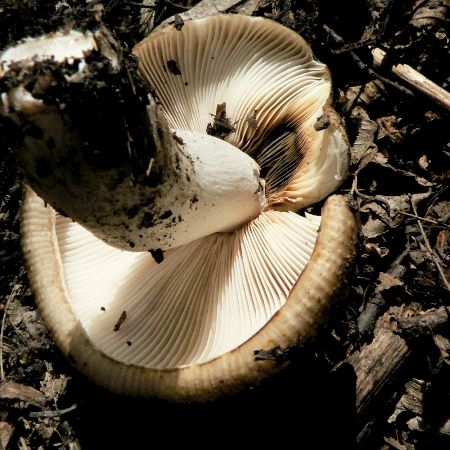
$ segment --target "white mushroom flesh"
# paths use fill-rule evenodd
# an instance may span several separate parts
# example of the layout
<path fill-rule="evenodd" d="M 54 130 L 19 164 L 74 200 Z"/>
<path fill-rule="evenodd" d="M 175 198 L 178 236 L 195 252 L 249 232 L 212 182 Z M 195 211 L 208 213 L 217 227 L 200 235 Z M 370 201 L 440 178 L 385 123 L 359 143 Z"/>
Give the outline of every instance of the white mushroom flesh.
<path fill-rule="evenodd" d="M 25 39 L 19 44 L 9 48 L 3 52 L 0 52 L 0 77 L 4 75 L 15 64 L 19 63 L 23 66 L 30 66 L 39 61 L 51 60 L 59 62 L 65 62 L 72 63 L 77 59 L 81 59 L 78 68 L 81 72 L 84 66 L 83 58 L 86 52 L 95 50 L 97 47 L 93 33 L 83 33 L 73 30 L 67 33 L 57 32 L 38 37 Z M 6 112 L 10 109 L 23 113 L 32 114 L 42 111 L 44 105 L 42 101 L 33 97 L 21 84 L 8 92 L 8 94 L 4 93 L 0 103 L 0 113 L 2 109 Z"/>
<path fill-rule="evenodd" d="M 269 211 L 234 233 L 218 233 L 166 252 L 161 263 L 157 264 L 149 253 L 133 253 L 112 248 L 69 219 L 57 214 L 55 231 L 69 298 L 74 312 L 95 347 L 116 360 L 150 368 L 171 368 L 208 361 L 240 345 L 257 332 L 281 308 L 311 255 L 316 239 L 320 218 L 309 215 L 305 218 L 292 213 Z M 29 220 L 38 220 L 39 213 Z"/>

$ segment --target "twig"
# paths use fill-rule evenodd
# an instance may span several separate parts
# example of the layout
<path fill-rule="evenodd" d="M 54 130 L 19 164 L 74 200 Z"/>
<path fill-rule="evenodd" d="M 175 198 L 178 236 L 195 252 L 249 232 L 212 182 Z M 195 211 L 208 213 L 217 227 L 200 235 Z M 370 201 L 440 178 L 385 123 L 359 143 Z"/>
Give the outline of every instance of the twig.
<path fill-rule="evenodd" d="M 128 6 L 135 6 L 141 8 L 147 8 L 151 9 L 155 8 L 155 5 L 152 4 L 152 5 L 141 3 L 134 2 L 130 1 L 127 1 L 123 3 Z"/>
<path fill-rule="evenodd" d="M 58 417 L 74 410 L 77 408 L 77 404 L 74 404 L 68 408 L 55 410 L 37 411 L 33 411 L 29 413 L 29 417 L 32 418 L 51 418 Z"/>
<path fill-rule="evenodd" d="M 191 6 L 187 6 L 176 3 L 170 0 L 162 0 L 163 2 L 167 4 L 175 7 L 181 9 L 188 10 L 192 7 Z"/>
<path fill-rule="evenodd" d="M 438 271 L 447 290 L 450 292 L 450 284 L 447 280 L 445 274 L 439 261 L 431 247 L 428 239 L 424 231 L 421 221 L 417 220 L 418 225 L 425 245 L 430 257 L 434 263 Z M 416 207 L 414 203 L 411 198 L 411 203 L 412 209 L 415 215 L 418 215 Z"/>
<path fill-rule="evenodd" d="M 410 338 L 418 338 L 428 334 L 435 335 L 437 330 L 449 324 L 450 314 L 450 307 L 442 306 L 438 308 L 433 308 L 413 317 L 404 317 L 399 320 L 397 333 L 398 331 L 403 336 L 407 336 Z"/>
<path fill-rule="evenodd" d="M 445 90 L 410 66 L 406 64 L 394 64 L 389 66 L 389 70 L 411 86 L 430 97 L 434 101 L 446 109 L 450 111 L 450 93 Z M 372 53 L 375 68 L 376 67 L 382 67 L 388 60 L 386 52 L 385 52 L 379 48 L 373 48 Z"/>
<path fill-rule="evenodd" d="M 182 11 L 179 15 L 183 21 L 186 21 L 196 19 L 200 19 L 214 15 L 226 13 L 240 6 L 252 2 L 245 0 L 201 0 L 192 7 L 187 7 L 188 11 Z M 155 28 L 160 30 L 174 23 L 176 17 L 172 16 L 163 21 Z M 255 2 L 254 7 L 247 10 L 244 14 L 250 15 L 256 8 L 257 2 Z M 155 22 L 158 23 L 157 19 Z"/>
<path fill-rule="evenodd" d="M 361 71 L 366 72 L 371 76 L 380 79 L 384 83 L 393 87 L 401 92 L 407 96 L 414 97 L 414 93 L 409 89 L 381 75 L 369 67 L 364 63 L 354 51 L 349 51 L 348 53 Z M 340 44 L 344 43 L 343 38 L 339 35 L 327 25 L 322 25 L 325 30 L 336 43 Z"/>
<path fill-rule="evenodd" d="M 123 4 L 130 6 L 137 6 L 135 7 L 153 9 L 157 6 L 154 4 L 143 4 L 135 2 L 129 1 L 127 1 Z M 170 0 L 162 0 L 163 3 L 170 5 L 177 8 L 187 10 L 191 8 L 191 6 L 187 6 L 177 3 L 174 2 Z"/>
<path fill-rule="evenodd" d="M 354 178 L 352 183 L 351 194 L 355 193 L 356 195 L 364 200 L 371 201 L 378 201 L 384 204 L 386 208 L 388 214 L 390 215 L 391 211 L 391 209 L 390 205 L 387 200 L 382 197 L 384 196 L 378 195 L 373 196 L 365 194 L 359 191 L 357 184 L 358 183 L 357 174 L 356 175 L 355 173 Z"/>
<path fill-rule="evenodd" d="M 368 335 L 372 333 L 374 326 L 374 324 L 381 310 L 385 307 L 386 303 L 380 291 L 375 290 L 375 291 L 366 303 L 357 320 L 358 330 L 363 335 Z M 402 265 L 403 259 L 409 254 L 410 248 L 408 244 L 405 249 L 391 264 L 386 273 L 400 280 L 404 274 L 406 270 L 405 266 Z"/>
<path fill-rule="evenodd" d="M 443 221 L 438 221 L 430 219 L 425 218 L 417 215 L 401 211 L 398 211 L 399 214 L 413 218 L 417 219 L 415 220 L 420 220 L 426 222 L 445 228 L 450 229 L 450 226 L 444 223 L 441 222 Z"/>

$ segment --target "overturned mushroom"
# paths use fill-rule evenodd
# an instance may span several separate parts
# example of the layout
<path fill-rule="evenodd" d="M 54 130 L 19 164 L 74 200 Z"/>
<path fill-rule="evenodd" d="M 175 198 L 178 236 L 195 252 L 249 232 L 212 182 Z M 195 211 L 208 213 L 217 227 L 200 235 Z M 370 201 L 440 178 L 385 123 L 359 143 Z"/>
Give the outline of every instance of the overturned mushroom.
<path fill-rule="evenodd" d="M 222 145 L 230 149 L 230 162 L 217 155 L 216 165 L 247 182 L 248 203 L 241 207 L 242 214 L 230 224 L 217 223 L 214 235 L 197 220 L 199 240 L 192 233 L 183 245 L 182 236 L 162 254 L 122 250 L 136 229 L 127 229 L 131 217 L 119 212 L 129 194 L 113 189 L 115 207 L 129 235 L 115 234 L 106 207 L 100 205 L 103 220 L 86 215 L 76 223 L 60 214 L 29 189 L 23 205 L 22 242 L 31 284 L 42 314 L 58 346 L 80 370 L 96 382 L 117 392 L 134 395 L 155 396 L 178 401 L 208 400 L 258 382 L 284 366 L 273 361 L 255 359 L 255 352 L 304 344 L 314 338 L 342 284 L 343 274 L 351 259 L 356 235 L 356 224 L 344 198 L 336 196 L 326 201 L 321 219 L 272 209 L 297 209 L 328 194 L 346 173 L 347 153 L 346 139 L 327 104 L 331 86 L 326 68 L 313 60 L 308 46 L 296 34 L 266 20 L 236 17 L 211 18 L 182 28 L 198 30 L 187 39 L 197 44 L 192 52 L 200 59 L 208 47 L 197 35 L 202 35 L 212 46 L 230 36 L 228 47 L 244 42 L 247 61 L 240 71 L 245 76 L 255 62 L 255 72 L 269 74 L 264 83 L 277 78 L 284 79 L 276 95 L 253 91 L 258 79 L 251 78 L 248 96 L 242 90 L 233 97 L 217 94 L 207 80 L 215 80 L 208 69 L 166 90 L 156 93 L 171 129 L 165 125 L 165 119 L 154 106 L 150 111 L 146 136 L 156 150 L 151 156 L 142 151 L 146 164 L 162 148 L 170 162 L 168 176 L 176 169 L 176 156 L 183 153 L 186 132 Z M 152 36 L 136 49 L 144 76 L 153 85 L 153 69 L 146 66 L 153 43 Z M 173 78 L 182 77 L 187 65 L 179 60 L 180 53 L 166 55 L 165 69 Z M 266 211 L 264 195 L 253 166 L 238 146 L 259 161 L 268 187 Z M 261 58 L 264 46 L 276 54 L 292 55 L 291 59 L 262 70 L 260 61 L 272 62 L 269 54 Z M 191 96 L 197 100 L 195 108 L 173 97 L 192 82 Z M 84 85 L 92 68 L 88 57 L 85 66 L 69 73 Z M 318 116 L 328 111 L 331 121 L 327 129 L 316 131 L 313 126 Z M 208 177 L 202 188 L 207 196 L 211 190 L 220 201 L 220 191 Z M 6 112 L 19 124 L 23 121 L 18 104 Z M 94 214 L 95 202 L 108 200 L 106 182 L 103 196 L 94 196 L 88 214 Z M 190 157 L 197 162 L 194 173 L 203 179 L 205 160 Z M 45 150 L 38 136 L 25 143 L 25 147 L 34 147 Z M 48 197 L 46 181 L 35 182 L 44 198 Z M 190 189 L 187 177 L 172 187 L 179 190 Z M 209 35 L 202 27 L 209 22 L 221 33 Z M 162 206 L 171 209 L 172 199 L 160 195 Z M 210 123 L 209 129 L 230 142 L 204 135 Z M 238 202 L 241 181 L 235 181 L 233 191 Z M 205 107 L 197 108 L 206 98 L 203 89 L 213 98 Z M 76 128 L 68 127 L 74 142 L 79 142 Z M 66 214 L 71 205 L 70 196 L 64 193 Z M 145 248 L 148 236 L 142 236 L 137 249 Z M 234 212 L 221 207 L 224 221 Z M 77 164 L 77 170 L 93 170 L 83 162 Z M 114 235 L 115 248 L 103 243 Z M 273 37 L 261 44 L 257 39 L 266 34 Z M 153 35 L 156 43 L 170 34 Z M 218 60 L 221 67 L 229 63 L 230 57 Z M 37 168 L 25 167 L 33 179 Z M 309 74 L 300 82 L 290 83 L 304 73 Z M 130 167 L 127 180 L 136 184 Z M 231 85 L 224 77 L 221 86 L 228 89 Z M 238 27 L 224 30 L 230 24 L 235 19 Z M 75 214 L 80 206 L 80 199 L 75 200 Z M 188 122 L 174 122 L 178 115 Z M 69 114 L 62 126 L 71 123 Z M 85 158 L 82 147 L 75 149 Z M 195 115 L 203 114 L 197 125 Z M 56 147 L 65 149 L 61 139 Z M 252 44 L 256 53 L 247 53 Z M 248 99 L 241 105 L 238 96 Z M 49 130 L 39 122 L 45 134 Z M 146 123 L 138 113 L 137 120 Z M 93 171 L 87 181 L 92 183 Z"/>
<path fill-rule="evenodd" d="M 332 302 L 344 280 L 343 272 L 350 262 L 354 249 L 356 226 L 345 200 L 338 196 L 331 197 L 324 206 L 318 238 L 319 217 L 303 218 L 291 212 L 267 211 L 234 233 L 218 233 L 167 251 L 162 262 L 157 264 L 149 253 L 121 251 L 105 244 L 79 225 L 57 214 L 30 190 L 23 205 L 22 242 L 29 276 L 41 313 L 57 344 L 75 366 L 92 380 L 116 392 L 134 395 L 154 396 L 177 401 L 208 400 L 256 383 L 285 366 L 270 360 L 255 360 L 255 352 L 304 344 L 313 338 L 326 319 Z"/>
<path fill-rule="evenodd" d="M 140 60 L 139 69 L 143 77 L 154 89 L 172 128 L 204 131 L 222 113 L 226 120 L 222 137 L 253 157 L 261 167 L 261 174 L 266 180 L 266 191 L 270 209 L 296 210 L 323 199 L 338 187 L 347 174 L 349 145 L 339 118 L 330 105 L 331 79 L 327 66 L 315 60 L 309 45 L 298 34 L 270 20 L 242 15 L 224 15 L 186 22 L 180 31 L 173 26 L 152 33 L 134 49 Z M 325 115 L 324 130 L 314 126 L 317 120 Z"/>

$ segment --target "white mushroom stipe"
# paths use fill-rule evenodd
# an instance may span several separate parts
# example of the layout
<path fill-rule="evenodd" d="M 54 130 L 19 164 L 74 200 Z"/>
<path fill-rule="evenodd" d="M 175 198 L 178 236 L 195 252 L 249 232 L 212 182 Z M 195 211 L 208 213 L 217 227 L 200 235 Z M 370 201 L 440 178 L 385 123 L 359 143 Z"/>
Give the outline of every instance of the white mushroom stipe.
<path fill-rule="evenodd" d="M 204 133 L 176 129 L 176 139 L 168 139 L 160 153 L 155 156 L 154 166 L 166 155 L 162 182 L 156 187 L 142 183 L 132 183 L 129 177 L 121 177 L 120 171 L 93 172 L 81 162 L 81 170 L 77 170 L 77 164 L 73 158 L 71 167 L 55 167 L 55 176 L 42 181 L 48 186 L 56 183 L 58 179 L 65 180 L 65 185 L 72 186 L 68 193 L 58 188 L 42 193 L 50 203 L 59 207 L 68 215 L 91 231 L 97 236 L 115 247 L 135 251 L 172 248 L 213 233 L 234 230 L 256 217 L 267 204 L 263 185 L 259 176 L 259 167 L 253 159 L 229 143 Z M 25 169 L 35 173 L 33 165 L 45 151 L 43 147 L 50 137 L 62 154 L 66 154 L 64 143 L 70 134 L 60 113 L 52 107 L 46 107 L 22 88 L 18 88 L 10 93 L 16 104 L 15 110 L 29 113 L 33 107 L 33 122 L 46 130 L 47 140 L 37 140 L 26 137 L 28 144 L 24 163 Z M 112 190 L 110 181 L 119 178 Z"/>
<path fill-rule="evenodd" d="M 311 255 L 315 242 L 320 219 L 313 216 L 301 217 L 293 213 L 269 211 L 234 233 L 214 234 L 165 253 L 163 262 L 157 264 L 149 253 L 135 253 L 117 250 L 107 245 L 77 224 L 59 215 L 56 219 L 56 236 L 67 288 L 73 311 L 97 349 L 116 360 L 149 368 L 171 368 L 205 362 L 237 347 L 257 332 L 282 306 Z M 127 316 L 117 332 L 113 330 L 124 310 Z"/>
<path fill-rule="evenodd" d="M 25 39 L 20 43 L 0 53 L 0 78 L 14 65 L 19 63 L 23 66 L 31 66 L 36 62 L 41 62 L 46 60 L 50 60 L 62 63 L 63 62 L 73 63 L 76 59 L 80 59 L 78 70 L 81 71 L 84 67 L 84 57 L 87 52 L 97 49 L 95 38 L 92 33 L 82 33 L 78 31 L 72 30 L 67 33 L 57 32 L 38 37 Z M 34 98 L 21 84 L 8 92 L 8 94 L 4 93 L 0 105 L 0 112 L 2 107 L 7 111 L 11 109 L 14 111 L 29 114 L 35 114 L 42 111 L 44 107 L 42 100 Z M 118 62 L 114 60 L 114 65 Z"/>
<path fill-rule="evenodd" d="M 0 109 L 19 124 L 31 125 L 41 133 L 24 136 L 24 148 L 16 154 L 34 189 L 54 207 L 90 230 L 99 238 L 118 248 L 135 251 L 142 251 L 172 248 L 216 232 L 234 230 L 256 217 L 267 204 L 259 175 L 259 167 L 253 159 L 232 145 L 222 140 L 194 130 L 178 130 L 173 135 L 158 109 L 153 104 L 147 109 L 154 139 L 160 138 L 152 159 L 150 174 L 138 179 L 131 173 L 128 161 L 119 166 L 104 170 L 102 164 L 97 168 L 84 155 L 86 144 L 66 109 L 37 99 L 20 84 L 1 97 Z M 97 49 L 94 35 L 71 32 L 67 34 L 56 33 L 46 37 L 26 41 L 4 52 L 0 60 L 7 69 L 13 61 L 27 67 L 35 61 L 52 60 L 62 62 L 84 57 L 85 51 Z M 82 58 L 71 80 L 76 85 L 91 73 L 83 70 L 85 63 Z M 128 151 L 123 142 L 118 142 L 117 147 L 123 146 L 123 152 L 128 160 Z M 70 164 L 57 164 L 64 160 L 70 160 Z M 151 147 L 151 138 L 146 144 Z M 108 160 L 107 152 L 103 157 Z"/>
<path fill-rule="evenodd" d="M 35 38 L 27 38 L 20 44 L 6 50 L 0 54 L 0 76 L 10 67 L 12 63 L 23 62 L 31 64 L 36 61 L 42 61 L 50 59 L 60 62 L 66 61 L 71 63 L 76 59 L 80 59 L 84 57 L 85 53 L 97 48 L 94 35 L 91 33 L 82 33 L 78 31 L 72 30 L 67 33 L 57 32 Z"/>
<path fill-rule="evenodd" d="M 337 188 L 347 174 L 349 144 L 336 114 L 329 106 L 331 82 L 327 66 L 315 60 L 309 46 L 298 34 L 274 22 L 260 18 L 237 15 L 210 17 L 185 23 L 179 31 L 172 26 L 151 34 L 134 49 L 140 61 L 139 69 L 142 75 L 154 89 L 164 109 L 170 126 L 174 128 L 196 130 L 204 133 L 216 114 L 217 106 L 225 103 L 226 119 L 234 131 L 224 132 L 226 140 L 254 157 L 266 174 L 268 202 L 270 207 L 296 210 L 321 199 Z M 313 125 L 322 114 L 329 114 L 331 123 L 324 129 L 316 131 Z"/>
<path fill-rule="evenodd" d="M 184 195 L 180 194 L 180 186 L 174 185 L 173 180 L 165 186 L 161 186 L 154 205 L 162 211 L 171 210 L 169 220 L 158 219 L 148 228 L 140 227 L 139 223 L 142 219 L 142 212 L 138 213 L 134 219 L 128 221 L 128 225 L 137 230 L 134 240 L 137 249 L 144 250 L 158 248 L 164 249 L 181 245 L 216 232 L 224 232 L 233 231 L 256 217 L 267 204 L 264 187 L 259 177 L 259 168 L 253 159 L 227 142 L 206 134 L 193 131 L 175 130 L 174 133 L 184 144 L 178 144 L 180 151 L 186 155 L 193 167 L 183 167 L 188 176 L 188 184 L 185 189 Z M 187 192 L 193 192 L 184 202 L 180 201 Z M 152 248 L 149 243 L 156 243 Z M 180 164 L 184 160 L 180 158 Z"/>

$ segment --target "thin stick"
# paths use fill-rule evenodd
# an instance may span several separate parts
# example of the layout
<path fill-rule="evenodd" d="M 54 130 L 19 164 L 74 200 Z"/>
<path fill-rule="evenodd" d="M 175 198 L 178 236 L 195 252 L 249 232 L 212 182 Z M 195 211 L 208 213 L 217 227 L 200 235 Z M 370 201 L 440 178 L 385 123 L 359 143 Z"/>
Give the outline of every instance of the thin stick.
<path fill-rule="evenodd" d="M 450 111 L 450 93 L 445 90 L 410 66 L 406 64 L 394 64 L 389 66 L 389 70 L 411 86 L 428 96 L 437 103 L 446 109 Z M 378 48 L 373 48 L 372 53 L 373 59 L 375 67 L 379 67 L 386 63 L 387 55 L 384 51 Z"/>
<path fill-rule="evenodd" d="M 21 436 L 19 439 L 19 445 L 18 445 L 20 450 L 29 450 L 29 448 L 27 444 L 25 439 Z"/>
<path fill-rule="evenodd" d="M 141 8 L 147 8 L 152 9 L 156 7 L 156 5 L 152 4 L 152 5 L 135 2 L 129 1 L 125 1 L 124 4 L 130 6 L 135 6 Z"/>
<path fill-rule="evenodd" d="M 389 79 L 383 76 L 376 72 L 365 64 L 354 51 L 349 51 L 349 54 L 355 63 L 361 71 L 365 72 L 374 78 L 378 78 L 380 80 L 385 84 L 390 86 L 396 89 L 406 96 L 414 97 L 414 93 L 412 91 L 396 82 Z M 322 26 L 332 39 L 338 44 L 342 44 L 346 41 L 327 25 Z"/>
<path fill-rule="evenodd" d="M 381 195 L 377 195 L 373 196 L 365 194 L 359 191 L 357 186 L 358 182 L 357 173 L 356 175 L 355 173 L 354 178 L 352 183 L 351 194 L 355 193 L 357 196 L 365 200 L 372 201 L 378 201 L 382 203 L 386 206 L 387 213 L 390 215 L 391 209 L 390 204 Z"/>
<path fill-rule="evenodd" d="M 67 408 L 63 409 L 55 410 L 33 411 L 29 413 L 29 417 L 34 418 L 51 418 L 58 417 L 74 410 L 77 408 L 77 404 L 73 404 L 73 405 Z"/>
<path fill-rule="evenodd" d="M 422 235 L 425 245 L 430 257 L 434 263 L 438 271 L 447 290 L 450 292 L 450 284 L 447 280 L 445 274 L 439 261 L 431 247 L 428 239 L 424 231 L 421 221 L 417 220 L 418 225 Z M 418 215 L 416 207 L 413 201 L 411 200 L 412 209 L 415 215 Z"/>
<path fill-rule="evenodd" d="M 450 229 L 450 226 L 440 221 L 429 219 L 409 213 L 401 211 L 398 211 L 399 214 L 413 218 L 436 225 L 442 227 L 449 229 Z"/>
<path fill-rule="evenodd" d="M 152 9 L 156 8 L 156 4 L 143 4 L 135 2 L 130 1 L 126 1 L 125 4 L 129 6 L 135 6 L 141 8 L 145 8 Z M 164 4 L 165 3 L 168 4 L 177 8 L 186 10 L 190 9 L 190 6 L 183 5 L 178 3 L 176 3 L 170 0 L 162 0 Z"/>

